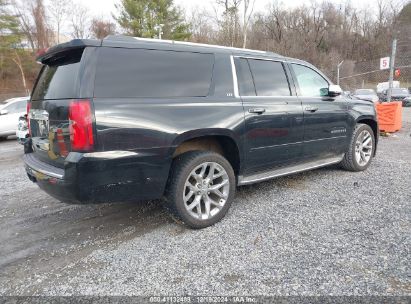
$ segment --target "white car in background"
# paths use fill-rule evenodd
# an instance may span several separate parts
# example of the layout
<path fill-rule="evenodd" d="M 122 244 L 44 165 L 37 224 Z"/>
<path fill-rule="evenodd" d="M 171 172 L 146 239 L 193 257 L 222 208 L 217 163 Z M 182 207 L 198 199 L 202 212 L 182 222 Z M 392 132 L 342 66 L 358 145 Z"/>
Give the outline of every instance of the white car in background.
<path fill-rule="evenodd" d="M 27 103 L 31 97 L 26 97 L 14 98 L 6 101 L 6 104 L 0 106 L 0 140 L 5 140 L 9 136 L 16 135 L 16 131 L 18 127 L 20 117 L 26 115 L 27 109 Z"/>

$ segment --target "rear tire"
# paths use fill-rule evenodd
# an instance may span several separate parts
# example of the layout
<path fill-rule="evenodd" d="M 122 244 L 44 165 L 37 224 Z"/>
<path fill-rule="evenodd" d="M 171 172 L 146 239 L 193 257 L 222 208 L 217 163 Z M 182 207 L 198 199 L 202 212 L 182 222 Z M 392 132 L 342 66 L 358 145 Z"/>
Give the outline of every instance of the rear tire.
<path fill-rule="evenodd" d="M 363 171 L 367 169 L 371 163 L 372 159 L 374 155 L 375 147 L 375 137 L 373 131 L 369 125 L 363 124 L 357 124 L 355 128 L 349 145 L 348 150 L 345 154 L 344 158 L 339 165 L 344 169 L 350 171 L 356 172 Z"/>
<path fill-rule="evenodd" d="M 173 219 L 178 223 L 181 223 L 191 228 L 198 229 L 210 226 L 221 220 L 227 212 L 235 195 L 236 183 L 234 172 L 229 162 L 222 156 L 216 153 L 207 151 L 193 151 L 182 154 L 176 157 L 173 162 L 165 194 L 165 206 L 172 214 Z"/>

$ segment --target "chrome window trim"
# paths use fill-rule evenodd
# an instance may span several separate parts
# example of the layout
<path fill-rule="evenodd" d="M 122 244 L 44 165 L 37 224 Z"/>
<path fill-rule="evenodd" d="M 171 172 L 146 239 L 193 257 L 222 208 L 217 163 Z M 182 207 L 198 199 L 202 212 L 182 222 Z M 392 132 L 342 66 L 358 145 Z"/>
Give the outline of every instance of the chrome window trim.
<path fill-rule="evenodd" d="M 230 57 L 231 66 L 232 70 L 233 84 L 234 97 L 236 98 L 240 98 L 239 91 L 238 81 L 235 64 L 234 61 L 234 57 L 232 54 Z"/>
<path fill-rule="evenodd" d="M 286 61 L 281 59 L 263 58 L 250 56 L 236 55 L 231 55 L 230 58 L 232 69 L 233 76 L 234 92 L 234 97 L 237 98 L 241 98 L 243 97 L 249 99 L 260 99 L 281 98 L 294 98 L 299 96 L 297 95 L 285 95 L 259 96 L 243 96 L 239 94 L 239 88 L 238 81 L 234 59 L 237 58 L 251 59 L 258 60 L 262 60 L 276 62 L 281 62 L 283 65 Z M 286 82 L 289 82 L 288 78 Z M 286 73 L 286 71 L 283 72 Z"/>
<path fill-rule="evenodd" d="M 260 60 L 269 61 L 280 62 L 284 62 L 286 61 L 280 58 L 275 58 L 259 57 L 244 55 L 235 55 L 232 57 L 237 58 L 242 58 L 249 59 Z"/>
<path fill-rule="evenodd" d="M 262 54 L 268 54 L 266 51 L 256 50 L 241 48 L 230 47 L 218 45 L 209 44 L 197 43 L 190 42 L 180 41 L 161 39 L 146 38 L 136 37 L 131 37 L 138 41 L 154 43 L 166 43 L 176 45 L 182 45 L 198 47 L 212 48 L 228 50 L 232 50 L 246 52 L 252 52 Z"/>
<path fill-rule="evenodd" d="M 272 95 L 274 96 L 240 96 L 238 97 L 243 97 L 249 99 L 261 99 L 278 98 L 289 98 L 293 97 L 294 98 L 298 96 L 292 95 L 288 96 L 274 95 L 276 96 Z"/>

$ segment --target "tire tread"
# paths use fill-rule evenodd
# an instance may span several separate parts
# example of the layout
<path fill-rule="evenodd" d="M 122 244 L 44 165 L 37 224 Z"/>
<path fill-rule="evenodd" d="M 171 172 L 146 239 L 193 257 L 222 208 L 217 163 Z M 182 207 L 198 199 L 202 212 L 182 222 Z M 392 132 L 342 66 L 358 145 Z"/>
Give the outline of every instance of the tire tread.
<path fill-rule="evenodd" d="M 365 126 L 370 127 L 366 124 L 358 123 L 355 127 L 349 144 L 348 149 L 344 156 L 343 160 L 341 161 L 339 165 L 344 169 L 348 171 L 356 172 L 359 171 L 354 159 L 355 155 L 353 152 L 353 147 L 357 138 L 357 134 L 360 128 L 362 128 Z"/>
<path fill-rule="evenodd" d="M 184 215 L 182 215 L 177 206 L 180 202 L 181 198 L 179 197 L 183 181 L 185 182 L 187 171 L 191 171 L 193 165 L 200 157 L 212 158 L 216 157 L 228 167 L 231 169 L 226 172 L 231 176 L 235 184 L 235 175 L 229 162 L 220 154 L 210 151 L 190 151 L 177 156 L 173 161 L 171 167 L 169 176 L 166 187 L 165 194 L 164 206 L 170 213 L 173 220 L 180 224 L 196 229 L 203 228 L 215 224 L 213 223 L 199 223 L 194 220 L 188 219 L 184 220 Z M 232 199 L 235 193 L 235 185 L 230 191 L 231 198 L 226 202 L 227 210 L 231 204 Z M 220 210 L 221 216 L 216 215 L 215 221 L 219 221 L 226 213 Z"/>
<path fill-rule="evenodd" d="M 166 201 L 165 208 L 171 213 L 173 218 L 176 222 L 180 222 L 183 224 L 185 224 L 178 211 L 176 207 L 172 202 L 174 197 L 176 197 L 178 188 L 178 182 L 180 179 L 183 172 L 190 163 L 203 153 L 202 151 L 192 151 L 185 153 L 178 156 L 174 159 L 170 171 L 170 173 L 166 188 L 165 197 Z"/>

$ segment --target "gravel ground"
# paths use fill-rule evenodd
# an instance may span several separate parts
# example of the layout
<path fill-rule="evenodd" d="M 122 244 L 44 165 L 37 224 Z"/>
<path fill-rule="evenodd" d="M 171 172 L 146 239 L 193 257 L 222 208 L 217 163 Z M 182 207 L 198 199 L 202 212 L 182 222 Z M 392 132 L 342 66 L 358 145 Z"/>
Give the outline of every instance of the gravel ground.
<path fill-rule="evenodd" d="M 62 204 L 46 195 L 27 179 L 21 164 L 21 148 L 12 140 L 0 143 L 0 295 L 253 295 L 411 295 L 410 248 L 411 182 L 411 123 L 405 123 L 403 130 L 393 136 L 381 139 L 377 157 L 366 172 L 352 173 L 330 167 L 240 188 L 229 212 L 224 220 L 212 227 L 198 231 L 186 229 L 175 224 L 156 202 L 133 204 L 112 204 L 93 206 L 74 206 Z M 407 109 L 404 119 L 410 121 L 411 111 Z"/>

